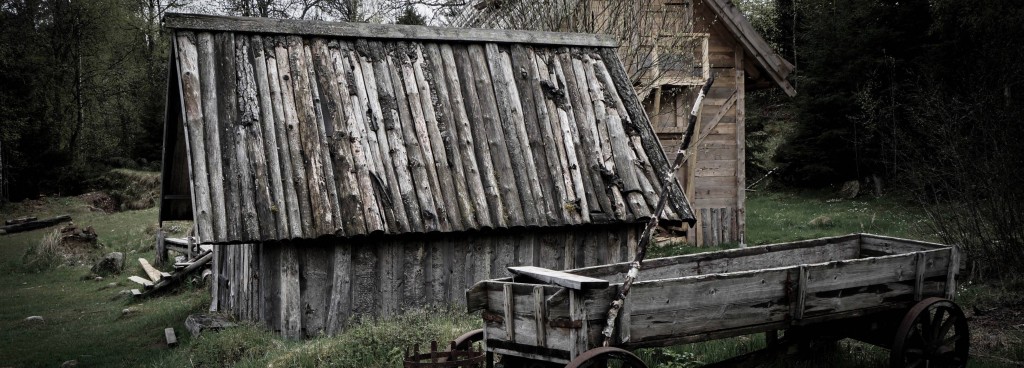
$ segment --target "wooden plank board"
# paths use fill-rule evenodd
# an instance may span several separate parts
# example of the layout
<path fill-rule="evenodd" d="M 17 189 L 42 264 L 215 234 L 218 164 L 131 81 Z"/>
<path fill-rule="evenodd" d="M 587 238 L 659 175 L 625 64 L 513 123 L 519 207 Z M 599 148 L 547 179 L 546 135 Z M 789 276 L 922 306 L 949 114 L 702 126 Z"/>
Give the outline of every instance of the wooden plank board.
<path fill-rule="evenodd" d="M 164 17 L 164 26 L 173 29 L 185 29 L 258 33 L 293 34 L 372 39 L 431 40 L 465 43 L 471 42 L 522 43 L 557 45 L 570 45 L 604 47 L 618 47 L 618 42 L 611 35 L 553 32 L 466 28 L 446 28 L 410 25 L 385 25 L 368 23 L 330 22 L 307 20 L 261 18 L 170 13 Z"/>
<path fill-rule="evenodd" d="M 178 341 L 173 327 L 169 327 L 164 329 L 165 340 L 168 347 L 174 347 L 178 345 Z"/>
<path fill-rule="evenodd" d="M 137 283 L 144 286 L 146 288 L 150 288 L 154 285 L 151 281 L 141 277 L 132 275 L 134 276 L 129 276 L 129 280 Z"/>
<path fill-rule="evenodd" d="M 516 267 L 508 267 L 509 271 L 517 275 L 527 276 L 542 282 L 561 286 L 576 290 L 604 289 L 608 287 L 609 282 L 606 280 L 583 276 L 532 266 L 520 266 Z"/>
<path fill-rule="evenodd" d="M 138 258 L 138 262 L 139 262 L 144 271 L 153 282 L 158 282 L 162 277 L 161 272 L 154 267 L 144 258 Z"/>

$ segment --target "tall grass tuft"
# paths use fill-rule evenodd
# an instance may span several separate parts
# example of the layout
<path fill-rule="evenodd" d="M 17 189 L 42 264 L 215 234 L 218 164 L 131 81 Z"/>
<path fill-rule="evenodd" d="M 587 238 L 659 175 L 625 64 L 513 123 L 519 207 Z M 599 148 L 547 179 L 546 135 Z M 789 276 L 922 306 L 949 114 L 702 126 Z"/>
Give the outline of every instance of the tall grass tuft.
<path fill-rule="evenodd" d="M 60 265 L 63 259 L 61 252 L 62 233 L 56 229 L 43 236 L 39 243 L 29 248 L 23 257 L 23 270 L 26 272 L 36 273 L 52 269 Z"/>

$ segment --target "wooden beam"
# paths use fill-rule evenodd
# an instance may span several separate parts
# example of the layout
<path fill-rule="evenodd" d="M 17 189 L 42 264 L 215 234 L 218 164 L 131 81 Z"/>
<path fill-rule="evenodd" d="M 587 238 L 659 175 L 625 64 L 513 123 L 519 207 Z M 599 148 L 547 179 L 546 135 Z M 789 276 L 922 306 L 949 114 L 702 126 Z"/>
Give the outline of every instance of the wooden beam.
<path fill-rule="evenodd" d="M 169 327 L 164 330 L 166 341 L 168 347 L 174 347 L 178 345 L 178 343 L 174 329 L 170 327 Z"/>
<path fill-rule="evenodd" d="M 159 282 L 162 276 L 160 271 L 155 268 L 144 258 L 138 258 L 138 262 L 139 262 L 144 271 L 153 282 Z"/>
<path fill-rule="evenodd" d="M 745 247 L 745 190 L 746 186 L 745 167 L 745 88 L 744 83 L 745 77 L 745 73 L 739 66 L 736 70 L 736 90 L 735 94 L 736 98 L 735 106 L 736 110 L 735 120 L 736 128 L 736 144 L 737 154 L 736 177 L 736 237 L 741 247 Z M 742 48 L 738 46 L 735 49 L 736 65 L 742 65 L 745 56 Z"/>
<path fill-rule="evenodd" d="M 591 34 L 489 29 L 451 28 L 405 25 L 388 25 L 365 23 L 331 22 L 307 20 L 263 18 L 170 13 L 163 18 L 164 27 L 178 30 L 223 31 L 341 37 L 356 38 L 409 40 L 423 40 L 465 43 L 517 43 L 574 46 L 607 47 L 617 47 L 618 43 L 613 36 Z"/>
<path fill-rule="evenodd" d="M 137 276 L 130 276 L 128 280 L 138 283 L 142 285 L 146 288 L 150 288 L 154 285 L 151 281 L 141 277 Z"/>
<path fill-rule="evenodd" d="M 583 276 L 532 266 L 520 266 L 518 267 L 508 267 L 509 271 L 516 275 L 525 276 L 547 283 L 561 286 L 576 290 L 605 289 L 610 283 L 606 280 Z"/>

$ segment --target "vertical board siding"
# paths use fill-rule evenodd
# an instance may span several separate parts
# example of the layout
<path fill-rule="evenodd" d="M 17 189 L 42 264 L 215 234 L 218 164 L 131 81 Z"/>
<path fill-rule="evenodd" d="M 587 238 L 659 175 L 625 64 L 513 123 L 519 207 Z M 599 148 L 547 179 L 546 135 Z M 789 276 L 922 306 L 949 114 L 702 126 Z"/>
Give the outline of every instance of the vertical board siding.
<path fill-rule="evenodd" d="M 601 223 L 628 223 L 651 216 L 662 176 L 668 169 L 664 156 L 645 141 L 653 132 L 630 106 L 631 87 L 618 80 L 621 64 L 607 60 L 602 49 L 489 43 L 452 44 L 412 41 L 374 41 L 244 33 L 179 31 L 175 35 L 175 51 L 181 90 L 196 217 L 202 242 L 245 243 L 336 235 L 401 234 Z M 690 214 L 671 211 L 665 218 L 679 220 Z M 674 207 L 686 208 L 681 196 L 674 196 Z"/>
<path fill-rule="evenodd" d="M 223 259 L 219 259 L 222 287 L 216 298 L 222 310 L 241 320 L 260 322 L 289 338 L 315 337 L 324 334 L 332 335 L 344 330 L 351 318 L 371 316 L 392 316 L 407 310 L 431 305 L 460 307 L 465 304 L 465 291 L 477 281 L 508 276 L 507 266 L 534 265 L 554 269 L 593 266 L 626 261 L 641 229 L 640 225 L 597 226 L 569 227 L 527 233 L 504 231 L 439 235 L 423 240 L 391 240 L 381 236 L 357 239 L 325 239 L 216 246 Z"/>

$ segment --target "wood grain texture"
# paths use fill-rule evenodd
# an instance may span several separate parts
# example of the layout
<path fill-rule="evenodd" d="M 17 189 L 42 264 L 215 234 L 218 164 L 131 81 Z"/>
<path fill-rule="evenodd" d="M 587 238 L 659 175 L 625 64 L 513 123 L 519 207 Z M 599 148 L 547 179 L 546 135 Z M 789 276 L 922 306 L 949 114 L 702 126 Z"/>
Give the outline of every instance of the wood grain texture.
<path fill-rule="evenodd" d="M 259 33 L 291 34 L 373 39 L 432 40 L 454 42 L 478 42 L 525 43 L 555 45 L 580 45 L 602 47 L 618 47 L 617 41 L 610 36 L 576 33 L 504 30 L 490 29 L 465 29 L 402 25 L 388 25 L 365 23 L 332 22 L 288 19 L 280 19 L 169 13 L 164 18 L 164 26 L 170 29 L 228 31 Z"/>

